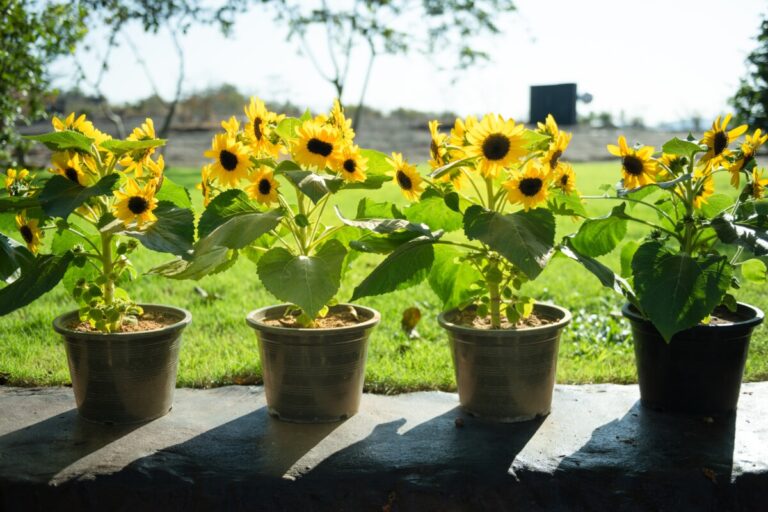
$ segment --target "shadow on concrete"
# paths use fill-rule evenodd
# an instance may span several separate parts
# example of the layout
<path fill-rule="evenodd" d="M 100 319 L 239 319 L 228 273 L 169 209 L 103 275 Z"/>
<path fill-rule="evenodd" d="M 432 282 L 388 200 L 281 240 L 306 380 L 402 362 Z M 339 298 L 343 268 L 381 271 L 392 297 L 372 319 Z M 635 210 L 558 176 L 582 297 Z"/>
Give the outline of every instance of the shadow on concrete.
<path fill-rule="evenodd" d="M 13 473 L 34 475 L 36 479 L 50 480 L 63 470 L 71 465 L 130 433 L 144 424 L 124 425 L 105 425 L 84 420 L 78 414 L 75 408 L 7 434 L 0 436 L 0 474 Z"/>

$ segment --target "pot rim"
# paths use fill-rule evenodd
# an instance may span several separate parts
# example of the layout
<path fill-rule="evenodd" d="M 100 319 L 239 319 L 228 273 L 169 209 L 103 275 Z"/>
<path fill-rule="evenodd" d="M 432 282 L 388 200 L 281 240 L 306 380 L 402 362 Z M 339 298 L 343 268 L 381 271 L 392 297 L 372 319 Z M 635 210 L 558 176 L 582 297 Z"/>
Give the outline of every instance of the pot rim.
<path fill-rule="evenodd" d="M 681 332 L 701 330 L 711 330 L 715 329 L 724 333 L 729 330 L 734 329 L 741 329 L 747 327 L 755 327 L 762 323 L 764 319 L 764 312 L 759 308 L 750 304 L 742 302 L 737 302 L 737 310 L 752 312 L 755 316 L 727 324 L 705 325 L 700 324 L 678 332 L 676 335 Z M 630 320 L 652 326 L 655 330 L 655 326 L 650 320 L 646 318 L 629 302 L 625 302 L 621 309 L 622 315 Z"/>
<path fill-rule="evenodd" d="M 73 310 L 60 315 L 53 320 L 52 324 L 55 331 L 61 335 L 80 338 L 80 339 L 99 340 L 134 339 L 152 338 L 185 328 L 192 320 L 192 316 L 191 312 L 183 308 L 168 305 L 148 303 L 150 304 L 137 304 L 145 310 L 170 310 L 182 316 L 180 320 L 163 328 L 146 331 L 106 333 L 102 332 L 79 331 L 68 328 L 66 325 L 73 316 L 78 315 L 79 310 Z"/>
<path fill-rule="evenodd" d="M 284 302 L 283 304 L 273 305 L 263 307 L 255 309 L 248 313 L 245 319 L 247 324 L 251 327 L 259 331 L 277 334 L 305 334 L 320 335 L 328 333 L 340 333 L 351 332 L 374 327 L 380 322 L 381 316 L 377 310 L 368 307 L 355 304 L 345 303 L 341 303 L 330 307 L 332 308 L 338 306 L 349 306 L 355 308 L 356 310 L 370 312 L 372 316 L 369 319 L 357 324 L 349 326 L 324 328 L 304 328 L 273 326 L 265 324 L 255 317 L 268 318 L 270 312 L 277 310 L 283 310 L 293 305 Z"/>
<path fill-rule="evenodd" d="M 480 336 L 486 335 L 496 337 L 502 333 L 512 333 L 519 334 L 538 333 L 553 329 L 561 329 L 568 325 L 572 319 L 572 315 L 570 311 L 560 306 L 553 304 L 541 302 L 534 303 L 534 311 L 542 309 L 548 309 L 562 315 L 560 319 L 553 323 L 522 329 L 481 329 L 457 324 L 447 320 L 447 316 L 457 312 L 458 308 L 453 309 L 441 312 L 438 316 L 438 322 L 440 326 L 446 329 L 458 332 Z"/>

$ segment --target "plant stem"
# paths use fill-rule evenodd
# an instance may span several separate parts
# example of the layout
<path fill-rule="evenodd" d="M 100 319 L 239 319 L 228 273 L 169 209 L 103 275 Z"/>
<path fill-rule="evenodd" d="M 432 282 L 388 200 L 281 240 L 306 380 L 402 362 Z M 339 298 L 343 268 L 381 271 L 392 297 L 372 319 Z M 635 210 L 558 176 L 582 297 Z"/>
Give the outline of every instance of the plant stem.
<path fill-rule="evenodd" d="M 105 280 L 104 285 L 104 301 L 107 306 L 112 305 L 114 298 L 114 293 L 115 287 L 114 278 L 112 274 L 114 265 L 114 262 L 112 252 L 112 241 L 113 235 L 106 233 L 102 233 L 101 236 L 102 244 L 101 259 L 103 276 Z"/>
<path fill-rule="evenodd" d="M 490 264 L 490 276 L 486 280 L 488 286 L 490 298 L 491 325 L 492 329 L 501 329 L 501 314 L 500 310 L 501 302 L 501 297 L 499 283 L 495 276 L 498 274 L 498 263 L 493 260 Z"/>
<path fill-rule="evenodd" d="M 487 197 L 487 206 L 489 210 L 494 210 L 494 203 L 495 195 L 493 189 L 493 180 L 489 176 L 485 178 Z"/>

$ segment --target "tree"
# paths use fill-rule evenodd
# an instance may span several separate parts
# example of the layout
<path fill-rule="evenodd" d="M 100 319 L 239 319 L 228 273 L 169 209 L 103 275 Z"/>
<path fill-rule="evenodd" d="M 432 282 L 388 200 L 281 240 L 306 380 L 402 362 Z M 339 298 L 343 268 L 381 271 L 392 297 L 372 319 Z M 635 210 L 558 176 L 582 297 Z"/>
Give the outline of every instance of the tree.
<path fill-rule="evenodd" d="M 747 75 L 740 80 L 739 88 L 730 103 L 735 109 L 739 121 L 764 130 L 768 129 L 768 18 L 764 18 L 761 23 L 760 32 L 757 38 L 758 47 L 750 53 L 746 60 L 747 68 Z"/>
<path fill-rule="evenodd" d="M 334 87 L 337 97 L 342 101 L 349 73 L 353 49 L 361 46 L 367 49 L 368 59 L 363 86 L 354 118 L 354 125 L 358 127 L 372 68 L 377 56 L 384 54 L 405 54 L 414 51 L 427 55 L 433 55 L 449 48 L 456 53 L 449 58 L 457 69 L 464 69 L 489 58 L 488 54 L 476 47 L 476 37 L 485 33 L 496 34 L 500 32 L 498 23 L 504 14 L 515 10 L 513 0 L 355 0 L 340 8 L 331 8 L 325 0 L 314 2 L 283 0 L 273 0 L 278 20 L 288 22 L 289 39 L 298 38 L 301 50 L 310 60 L 320 75 Z M 306 35 L 313 26 L 325 31 L 331 70 L 321 65 L 316 52 L 307 42 Z"/>
<path fill-rule="evenodd" d="M 46 67 L 54 58 L 74 51 L 75 46 L 86 33 L 85 23 L 86 9 L 75 4 L 42 3 L 33 9 L 23 0 L 0 0 L 0 162 L 9 165 L 21 164 L 27 144 L 21 138 L 16 129 L 17 124 L 30 122 L 44 114 L 44 102 L 49 83 Z"/>

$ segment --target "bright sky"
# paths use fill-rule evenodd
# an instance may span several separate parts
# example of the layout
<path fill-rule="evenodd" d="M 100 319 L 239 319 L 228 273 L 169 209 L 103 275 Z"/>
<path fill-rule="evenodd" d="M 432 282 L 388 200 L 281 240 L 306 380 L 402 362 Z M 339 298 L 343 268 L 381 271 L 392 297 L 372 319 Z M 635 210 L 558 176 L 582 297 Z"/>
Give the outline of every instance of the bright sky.
<path fill-rule="evenodd" d="M 374 66 L 366 104 L 387 111 L 400 107 L 429 111 L 451 110 L 463 115 L 492 111 L 527 121 L 530 84 L 577 82 L 580 93 L 589 92 L 595 97 L 590 106 L 579 105 L 579 112 L 597 111 L 624 112 L 627 119 L 640 115 L 649 124 L 689 118 L 697 113 L 709 119 L 728 109 L 727 102 L 745 71 L 744 59 L 754 47 L 761 16 L 768 11 L 766 0 L 517 0 L 518 13 L 510 15 L 501 26 L 503 34 L 480 41 L 480 46 L 488 50 L 493 61 L 457 76 L 452 71 L 438 71 L 430 60 L 417 55 L 381 57 Z M 233 34 L 227 40 L 214 27 L 194 27 L 181 41 L 185 51 L 185 91 L 191 92 L 226 82 L 236 85 L 242 92 L 315 109 L 327 109 L 335 93 L 332 87 L 320 78 L 308 59 L 298 54 L 296 42 L 285 42 L 286 27 L 274 23 L 270 13 L 258 6 L 239 18 Z M 132 27 L 128 34 L 142 54 L 162 95 L 172 97 L 177 75 L 177 56 L 168 34 L 145 35 L 139 27 Z M 130 48 L 124 44 L 113 53 L 113 65 L 103 83 L 104 92 L 114 102 L 130 101 L 152 94 L 144 73 Z M 361 51 L 352 62 L 345 102 L 357 102 L 367 62 Z M 52 68 L 60 87 L 72 85 L 71 62 L 63 61 Z M 315 34 L 309 40 L 329 67 L 322 34 Z M 79 56 L 91 78 L 96 74 L 96 60 L 84 53 Z M 88 41 L 97 47 L 104 41 L 104 33 L 93 32 Z"/>

